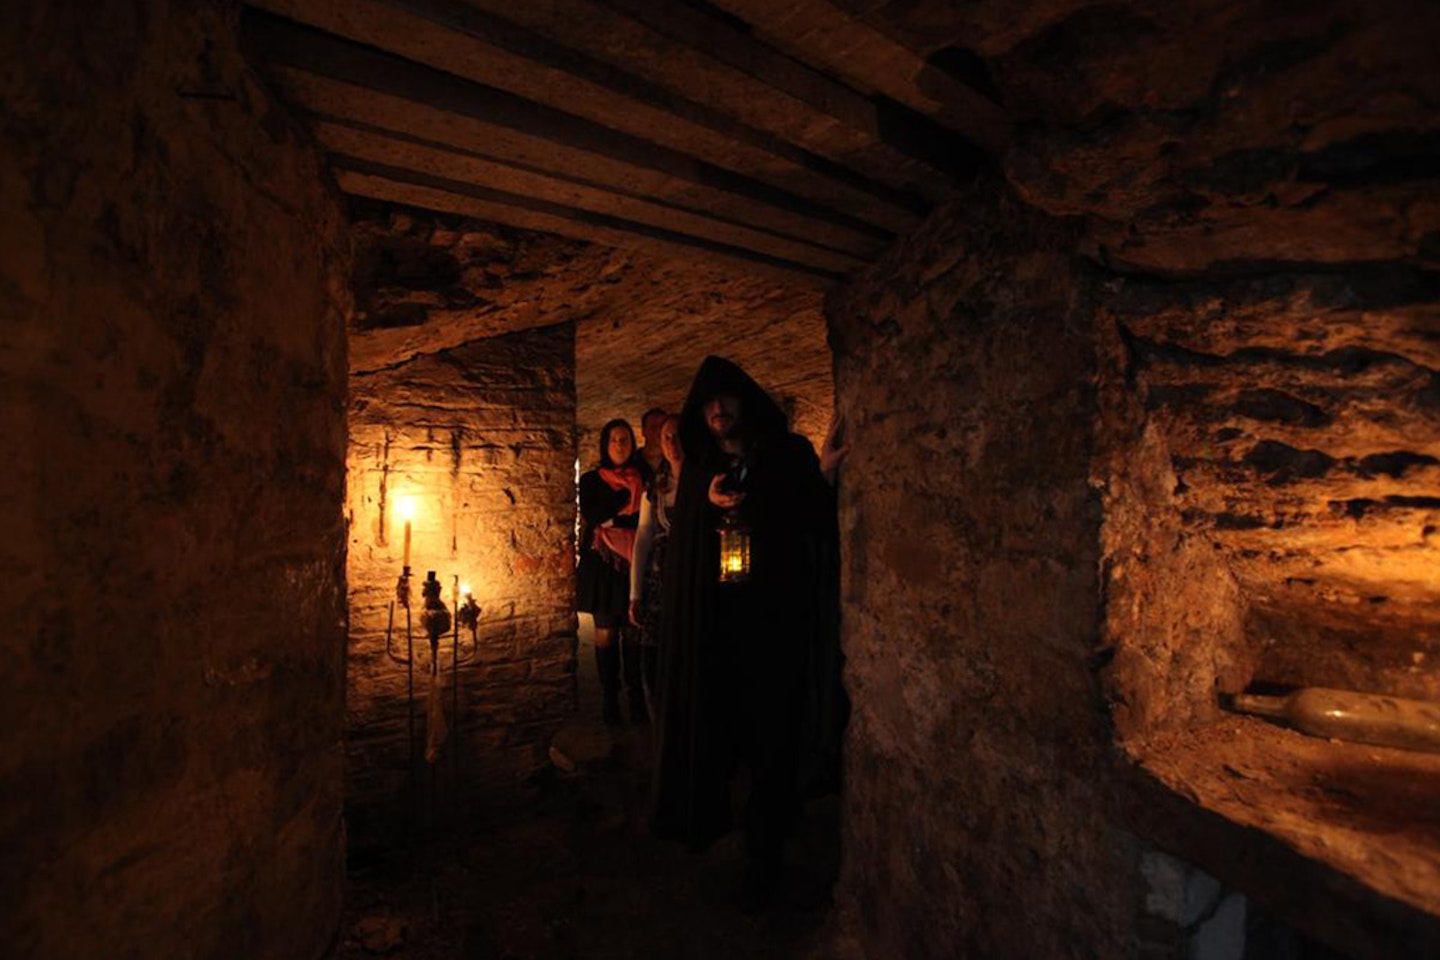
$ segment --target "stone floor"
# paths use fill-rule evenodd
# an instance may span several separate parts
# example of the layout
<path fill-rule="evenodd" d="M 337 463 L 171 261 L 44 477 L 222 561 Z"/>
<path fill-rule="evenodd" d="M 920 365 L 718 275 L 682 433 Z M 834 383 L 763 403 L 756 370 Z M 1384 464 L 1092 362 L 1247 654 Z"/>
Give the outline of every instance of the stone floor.
<path fill-rule="evenodd" d="M 612 958 L 817 958 L 825 955 L 830 891 L 838 864 L 838 809 L 833 799 L 812 804 L 799 827 L 777 903 L 759 916 L 742 910 L 739 892 L 744 863 L 737 834 L 700 856 L 647 837 L 642 826 L 649 736 L 645 728 L 623 728 L 615 735 L 591 720 L 578 722 L 559 737 L 560 764 L 535 784 L 537 800 L 523 811 L 430 840 L 352 860 L 346 915 L 335 954 L 338 960 L 358 960 L 381 955 L 426 960 L 608 960 Z"/>

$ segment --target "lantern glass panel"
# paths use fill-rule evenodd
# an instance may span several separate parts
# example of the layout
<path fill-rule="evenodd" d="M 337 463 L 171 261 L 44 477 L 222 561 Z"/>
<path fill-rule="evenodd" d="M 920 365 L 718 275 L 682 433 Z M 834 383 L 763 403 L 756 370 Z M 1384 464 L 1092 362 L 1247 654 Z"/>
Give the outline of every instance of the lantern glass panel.
<path fill-rule="evenodd" d="M 723 524 L 719 530 L 720 544 L 720 582 L 735 582 L 747 579 L 750 572 L 750 539 L 748 530 L 733 524 Z"/>

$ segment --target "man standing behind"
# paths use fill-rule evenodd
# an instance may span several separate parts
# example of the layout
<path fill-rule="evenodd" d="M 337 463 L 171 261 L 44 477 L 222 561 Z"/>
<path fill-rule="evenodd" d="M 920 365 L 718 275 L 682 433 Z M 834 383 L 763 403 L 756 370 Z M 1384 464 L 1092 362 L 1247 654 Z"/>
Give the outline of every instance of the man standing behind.
<path fill-rule="evenodd" d="M 805 439 L 789 432 L 785 414 L 751 378 L 729 360 L 709 356 L 699 369 L 681 415 L 680 432 L 686 462 L 677 496 L 665 573 L 653 820 L 654 833 L 702 849 L 730 830 L 730 780 L 738 764 L 746 764 L 751 788 L 743 816 L 748 857 L 747 894 L 757 905 L 769 899 L 777 880 L 784 847 L 805 789 L 817 779 L 833 780 L 838 753 L 844 710 L 839 684 L 836 514 L 833 492 L 827 480 L 849 449 L 827 438 L 823 463 Z M 750 532 L 751 560 L 749 575 L 739 582 L 720 582 L 718 525 L 729 512 Z"/>
<path fill-rule="evenodd" d="M 649 475 L 653 477 L 660 468 L 663 461 L 663 454 L 660 441 L 660 431 L 668 415 L 664 409 L 653 407 L 645 412 L 641 418 L 642 434 L 642 444 L 640 452 L 649 469 Z"/>

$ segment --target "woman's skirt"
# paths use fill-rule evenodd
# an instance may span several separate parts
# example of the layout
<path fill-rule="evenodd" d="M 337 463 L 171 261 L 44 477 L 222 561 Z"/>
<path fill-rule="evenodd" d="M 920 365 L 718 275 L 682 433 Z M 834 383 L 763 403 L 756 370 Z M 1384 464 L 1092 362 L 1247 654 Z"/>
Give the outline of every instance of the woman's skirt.
<path fill-rule="evenodd" d="M 581 555 L 577 572 L 577 609 L 583 613 L 624 616 L 628 614 L 629 602 L 629 574 L 628 565 L 617 567 L 592 549 L 586 548 Z"/>

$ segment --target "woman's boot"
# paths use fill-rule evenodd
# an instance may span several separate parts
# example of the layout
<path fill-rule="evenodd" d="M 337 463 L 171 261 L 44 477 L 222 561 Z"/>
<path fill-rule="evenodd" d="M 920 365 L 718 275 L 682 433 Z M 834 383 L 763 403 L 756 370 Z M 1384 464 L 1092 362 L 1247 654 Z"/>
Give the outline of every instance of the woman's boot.
<path fill-rule="evenodd" d="M 627 690 L 631 723 L 638 725 L 649 723 L 649 717 L 643 683 L 641 659 L 641 648 L 634 629 L 625 629 L 620 636 L 620 640 L 623 645 L 624 679 Z"/>
<path fill-rule="evenodd" d="M 595 656 L 603 699 L 602 715 L 604 723 L 611 726 L 620 724 L 621 719 L 619 695 L 621 666 L 619 644 L 617 640 L 613 640 L 607 647 L 595 646 Z"/>

